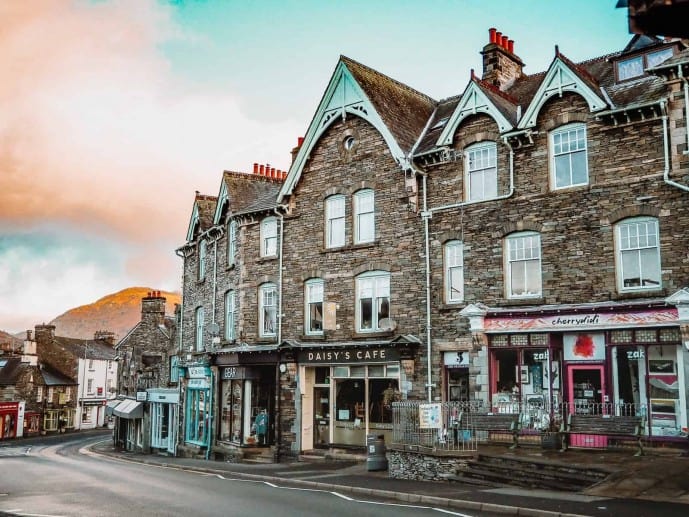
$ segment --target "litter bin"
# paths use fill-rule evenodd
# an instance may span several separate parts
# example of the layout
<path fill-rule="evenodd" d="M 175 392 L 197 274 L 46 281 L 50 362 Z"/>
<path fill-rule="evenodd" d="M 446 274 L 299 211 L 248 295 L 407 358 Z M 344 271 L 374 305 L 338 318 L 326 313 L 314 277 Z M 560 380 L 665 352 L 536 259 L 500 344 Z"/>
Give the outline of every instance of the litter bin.
<path fill-rule="evenodd" d="M 384 435 L 368 434 L 367 437 L 367 445 L 368 455 L 366 463 L 368 471 L 388 470 L 388 462 L 386 456 L 386 450 L 384 438 Z"/>

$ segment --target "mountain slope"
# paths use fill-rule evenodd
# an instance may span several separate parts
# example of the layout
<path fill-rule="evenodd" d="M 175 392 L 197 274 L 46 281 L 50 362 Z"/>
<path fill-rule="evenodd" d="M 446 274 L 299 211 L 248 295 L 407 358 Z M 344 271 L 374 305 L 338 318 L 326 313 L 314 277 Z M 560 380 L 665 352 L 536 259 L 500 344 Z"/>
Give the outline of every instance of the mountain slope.
<path fill-rule="evenodd" d="M 55 335 L 83 339 L 92 339 L 95 332 L 101 330 L 114 332 L 117 341 L 141 320 L 141 299 L 154 289 L 143 287 L 132 287 L 106 296 L 93 303 L 71 309 L 54 319 L 49 323 L 56 326 Z M 166 298 L 166 314 L 173 315 L 175 303 L 180 303 L 181 298 L 179 293 L 175 293 L 160 291 L 161 295 Z"/>

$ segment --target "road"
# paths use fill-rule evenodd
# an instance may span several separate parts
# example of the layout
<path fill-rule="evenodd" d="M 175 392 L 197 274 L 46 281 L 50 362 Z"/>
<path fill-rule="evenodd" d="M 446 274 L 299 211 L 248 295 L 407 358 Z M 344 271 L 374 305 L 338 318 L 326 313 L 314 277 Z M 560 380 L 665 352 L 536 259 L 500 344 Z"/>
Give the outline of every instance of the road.
<path fill-rule="evenodd" d="M 375 516 L 418 517 L 439 515 L 438 510 L 393 502 L 362 500 L 327 492 L 281 487 L 262 482 L 233 479 L 230 475 L 213 475 L 123 461 L 88 453 L 87 445 L 104 438 L 75 437 L 62 443 L 35 443 L 28 445 L 18 442 L 12 445 L 0 447 L 0 511 L 6 515 L 41 516 L 198 516 L 271 516 L 335 517 L 356 515 L 360 517 Z M 451 512 L 443 509 L 443 514 L 475 516 L 489 514 L 470 512 Z"/>

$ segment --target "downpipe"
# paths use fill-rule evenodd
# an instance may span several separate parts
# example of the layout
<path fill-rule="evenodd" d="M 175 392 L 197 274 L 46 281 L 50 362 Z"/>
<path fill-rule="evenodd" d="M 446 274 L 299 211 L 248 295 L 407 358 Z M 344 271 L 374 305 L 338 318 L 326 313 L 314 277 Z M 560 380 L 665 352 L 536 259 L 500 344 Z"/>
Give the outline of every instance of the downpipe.
<path fill-rule="evenodd" d="M 686 192 L 689 192 L 689 187 L 676 182 L 670 179 L 669 175 L 671 169 L 670 165 L 669 148 L 668 125 L 668 117 L 666 107 L 666 101 L 664 100 L 660 102 L 662 114 L 663 138 L 664 166 L 663 175 L 664 182 L 669 185 L 680 189 Z M 687 91 L 685 81 L 685 92 Z"/>

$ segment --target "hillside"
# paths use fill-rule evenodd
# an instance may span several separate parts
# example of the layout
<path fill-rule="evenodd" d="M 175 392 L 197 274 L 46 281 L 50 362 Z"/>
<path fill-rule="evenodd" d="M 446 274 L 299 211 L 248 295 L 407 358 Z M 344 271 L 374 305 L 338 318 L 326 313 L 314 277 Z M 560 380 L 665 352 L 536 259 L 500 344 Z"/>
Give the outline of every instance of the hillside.
<path fill-rule="evenodd" d="M 141 320 L 141 299 L 154 289 L 143 287 L 132 287 L 106 296 L 93 303 L 71 309 L 54 319 L 49 323 L 56 326 L 55 335 L 84 339 L 92 339 L 96 331 L 101 330 L 114 332 L 117 341 L 121 338 L 134 326 Z M 161 291 L 161 295 L 166 298 L 166 314 L 173 315 L 175 303 L 180 303 L 180 294 Z"/>
<path fill-rule="evenodd" d="M 0 330 L 0 348 L 3 352 L 20 351 L 23 343 L 22 339 L 16 337 L 6 332 Z"/>

